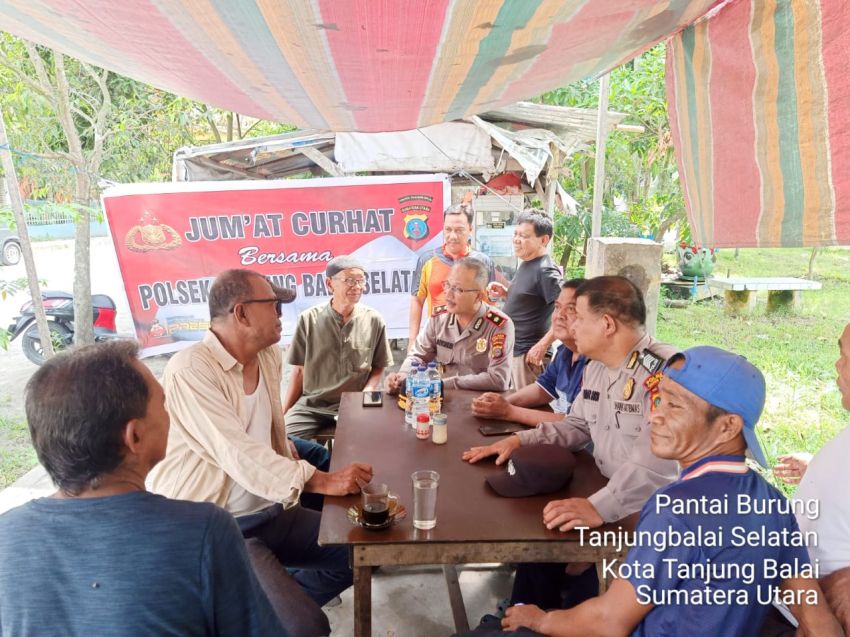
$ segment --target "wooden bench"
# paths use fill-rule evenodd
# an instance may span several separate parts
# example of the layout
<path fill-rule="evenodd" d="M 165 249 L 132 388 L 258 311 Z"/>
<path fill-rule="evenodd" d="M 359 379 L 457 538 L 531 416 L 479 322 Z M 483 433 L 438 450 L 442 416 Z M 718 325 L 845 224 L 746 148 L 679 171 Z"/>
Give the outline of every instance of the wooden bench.
<path fill-rule="evenodd" d="M 750 313 L 755 307 L 758 290 L 768 290 L 768 298 L 767 313 L 799 309 L 800 301 L 800 292 L 804 290 L 817 290 L 822 288 L 821 282 L 791 277 L 712 277 L 706 283 L 711 287 L 718 288 L 724 291 L 726 313 L 735 314 Z"/>

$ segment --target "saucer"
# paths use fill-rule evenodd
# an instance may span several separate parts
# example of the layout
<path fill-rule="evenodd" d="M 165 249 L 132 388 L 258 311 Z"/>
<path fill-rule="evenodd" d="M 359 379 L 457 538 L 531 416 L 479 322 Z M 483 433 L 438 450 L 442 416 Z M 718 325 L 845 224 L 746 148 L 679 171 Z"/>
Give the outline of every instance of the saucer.
<path fill-rule="evenodd" d="M 383 530 L 405 518 L 407 512 L 404 506 L 396 501 L 389 502 L 389 513 L 388 518 L 384 523 L 377 525 L 366 524 L 362 519 L 362 514 L 361 505 L 355 505 L 348 508 L 347 512 L 347 516 L 350 522 L 355 525 L 370 530 Z"/>

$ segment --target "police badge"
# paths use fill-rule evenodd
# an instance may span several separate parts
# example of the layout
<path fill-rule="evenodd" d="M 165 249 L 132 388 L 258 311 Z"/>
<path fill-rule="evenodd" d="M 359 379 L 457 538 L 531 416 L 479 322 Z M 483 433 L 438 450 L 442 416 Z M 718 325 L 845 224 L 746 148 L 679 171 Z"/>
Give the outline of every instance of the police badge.
<path fill-rule="evenodd" d="M 403 236 L 408 239 L 421 240 L 428 236 L 429 232 L 427 221 L 427 215 L 423 214 L 413 214 L 404 216 L 404 223 Z"/>
<path fill-rule="evenodd" d="M 484 338 L 479 338 L 476 342 L 475 348 L 478 353 L 484 353 L 487 349 L 487 340 Z"/>

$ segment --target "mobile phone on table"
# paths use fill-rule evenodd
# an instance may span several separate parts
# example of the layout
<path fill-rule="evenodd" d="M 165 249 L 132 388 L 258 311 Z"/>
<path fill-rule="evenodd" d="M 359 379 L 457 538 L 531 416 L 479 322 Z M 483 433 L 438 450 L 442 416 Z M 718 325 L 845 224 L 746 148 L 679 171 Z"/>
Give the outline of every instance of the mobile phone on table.
<path fill-rule="evenodd" d="M 521 431 L 528 428 L 516 423 L 503 421 L 501 422 L 493 422 L 480 425 L 478 429 L 481 434 L 485 436 L 489 436 L 506 435 Z"/>
<path fill-rule="evenodd" d="M 363 392 L 362 403 L 363 407 L 378 407 L 382 406 L 383 402 L 383 391 L 367 391 Z"/>

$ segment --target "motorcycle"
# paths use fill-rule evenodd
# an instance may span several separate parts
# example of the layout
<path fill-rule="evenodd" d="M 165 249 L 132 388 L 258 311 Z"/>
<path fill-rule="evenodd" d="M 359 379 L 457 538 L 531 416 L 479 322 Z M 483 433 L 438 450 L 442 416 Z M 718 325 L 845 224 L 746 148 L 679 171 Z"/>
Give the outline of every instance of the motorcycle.
<path fill-rule="evenodd" d="M 74 317 L 73 294 L 55 290 L 43 290 L 42 299 L 55 352 L 68 347 L 72 344 L 74 335 Z M 21 307 L 20 312 L 8 329 L 10 341 L 22 334 L 22 348 L 25 355 L 29 360 L 37 365 L 41 365 L 45 359 L 31 299 Z M 117 338 L 116 321 L 117 309 L 113 300 L 108 295 L 96 294 L 92 296 L 93 316 L 93 324 L 95 341 L 100 341 Z"/>

